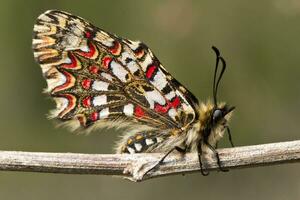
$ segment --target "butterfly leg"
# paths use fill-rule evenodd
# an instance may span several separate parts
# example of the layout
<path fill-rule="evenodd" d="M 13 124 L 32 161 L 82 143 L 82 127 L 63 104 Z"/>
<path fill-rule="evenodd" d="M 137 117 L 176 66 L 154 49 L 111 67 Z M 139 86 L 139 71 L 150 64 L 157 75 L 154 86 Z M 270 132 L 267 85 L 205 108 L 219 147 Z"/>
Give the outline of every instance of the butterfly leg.
<path fill-rule="evenodd" d="M 158 167 L 159 165 L 163 164 L 164 161 L 167 156 L 175 150 L 176 150 L 181 153 L 185 153 L 186 152 L 186 148 L 178 147 L 180 146 L 175 146 L 175 147 L 168 151 L 158 162 L 158 163 L 148 170 L 145 174 L 146 174 Z"/>
<path fill-rule="evenodd" d="M 234 147 L 234 145 L 232 139 L 231 133 L 229 127 L 230 126 L 225 126 L 226 129 L 228 134 L 228 138 L 230 142 L 232 147 Z"/>
<path fill-rule="evenodd" d="M 220 171 L 227 172 L 230 170 L 224 169 L 221 165 L 221 163 L 219 155 L 215 148 L 206 141 L 204 139 L 204 144 L 207 145 L 210 150 L 213 151 L 214 155 L 215 154 L 217 161 L 217 163 L 219 167 Z"/>
<path fill-rule="evenodd" d="M 201 148 L 202 141 L 200 141 L 198 147 L 198 157 L 200 169 L 202 175 L 205 176 L 209 175 L 209 174 L 208 170 L 206 173 L 203 168 L 202 157 L 203 152 L 202 150 L 202 146 Z"/>

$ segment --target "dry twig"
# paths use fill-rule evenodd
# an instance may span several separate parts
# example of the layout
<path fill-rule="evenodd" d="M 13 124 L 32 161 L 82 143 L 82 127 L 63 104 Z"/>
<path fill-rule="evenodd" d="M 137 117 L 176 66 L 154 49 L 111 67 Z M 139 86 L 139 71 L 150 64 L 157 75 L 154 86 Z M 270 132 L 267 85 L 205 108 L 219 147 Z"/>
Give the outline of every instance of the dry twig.
<path fill-rule="evenodd" d="M 0 170 L 7 171 L 16 171 L 39 172 L 53 173 L 76 174 L 91 174 L 114 175 L 122 176 L 131 180 L 136 181 L 146 180 L 146 179 L 174 174 L 184 174 L 199 171 L 199 166 L 197 154 L 191 153 L 183 155 L 176 153 L 170 155 L 165 159 L 164 163 L 154 170 L 144 176 L 145 171 L 157 163 L 157 162 L 164 154 L 136 154 L 132 155 L 122 154 L 88 154 L 66 153 L 44 153 L 8 151 L 0 151 Z M 284 163 L 300 162 L 300 140 L 296 141 L 286 142 L 249 146 L 222 149 L 218 149 L 222 164 L 226 168 L 230 169 L 239 168 L 247 168 Z M 204 163 L 208 171 L 219 169 L 215 161 L 208 161 Z"/>

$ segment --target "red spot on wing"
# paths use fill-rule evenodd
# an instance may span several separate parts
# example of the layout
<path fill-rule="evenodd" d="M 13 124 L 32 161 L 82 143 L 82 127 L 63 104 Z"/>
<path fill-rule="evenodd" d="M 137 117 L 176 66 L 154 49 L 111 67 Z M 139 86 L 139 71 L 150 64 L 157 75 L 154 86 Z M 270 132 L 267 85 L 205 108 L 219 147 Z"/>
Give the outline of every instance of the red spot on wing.
<path fill-rule="evenodd" d="M 166 113 L 169 109 L 169 104 L 168 104 L 164 106 L 157 104 L 156 104 L 154 108 L 156 112 L 161 113 Z"/>
<path fill-rule="evenodd" d="M 138 118 L 140 118 L 144 116 L 145 114 L 144 110 L 139 106 L 136 106 L 134 111 L 134 115 Z"/>
<path fill-rule="evenodd" d="M 54 93 L 55 92 L 61 91 L 69 88 L 73 86 L 74 86 L 75 78 L 69 73 L 65 71 L 61 71 L 61 73 L 65 76 L 66 80 L 64 84 L 61 85 L 56 87 L 57 88 L 54 88 L 52 92 Z"/>
<path fill-rule="evenodd" d="M 70 61 L 71 59 L 71 63 L 63 64 L 62 67 L 68 69 L 73 69 L 78 68 L 78 62 L 74 55 L 71 53 L 68 54 Z"/>
<path fill-rule="evenodd" d="M 146 77 L 149 79 L 153 76 L 155 71 L 157 70 L 157 66 L 154 65 L 150 65 L 147 69 L 146 73 Z"/>
<path fill-rule="evenodd" d="M 112 60 L 112 58 L 108 56 L 105 56 L 104 58 L 103 56 L 102 63 L 103 68 L 108 69 L 110 64 Z"/>
<path fill-rule="evenodd" d="M 95 121 L 99 119 L 99 113 L 97 112 L 93 112 L 92 114 L 91 112 L 90 119 L 93 121 Z"/>
<path fill-rule="evenodd" d="M 92 58 L 95 54 L 96 53 L 96 49 L 94 45 L 90 42 L 88 42 L 88 46 L 89 50 L 87 52 L 83 51 L 79 51 L 78 53 L 83 56 L 88 58 Z"/>
<path fill-rule="evenodd" d="M 181 102 L 179 97 L 177 96 L 176 96 L 171 103 L 171 107 L 175 108 L 179 108 L 177 107 L 179 106 Z"/>
<path fill-rule="evenodd" d="M 90 73 L 94 74 L 98 74 L 99 70 L 99 67 L 94 65 L 90 66 L 89 69 Z"/>
<path fill-rule="evenodd" d="M 162 106 L 163 105 L 157 104 L 155 105 L 154 110 L 159 113 L 166 113 L 168 112 L 170 108 L 174 108 L 176 109 L 180 104 L 180 100 L 178 96 L 176 96 L 172 101 L 168 101 L 166 105 Z"/>
<path fill-rule="evenodd" d="M 92 80 L 90 79 L 83 79 L 81 83 L 82 87 L 87 90 L 90 88 Z"/>
<path fill-rule="evenodd" d="M 90 107 L 91 105 L 91 97 L 90 96 L 85 98 L 82 100 L 82 103 L 85 108 L 86 107 Z"/>
<path fill-rule="evenodd" d="M 118 41 L 114 41 L 114 46 L 110 48 L 110 52 L 114 55 L 119 55 L 121 52 L 121 45 Z"/>
<path fill-rule="evenodd" d="M 91 34 L 92 36 L 91 32 L 86 32 L 85 35 L 86 38 L 91 38 Z"/>
<path fill-rule="evenodd" d="M 137 57 L 138 59 L 139 57 L 139 59 L 143 57 L 145 53 L 144 49 L 140 48 L 139 48 L 135 51 L 134 52 Z"/>

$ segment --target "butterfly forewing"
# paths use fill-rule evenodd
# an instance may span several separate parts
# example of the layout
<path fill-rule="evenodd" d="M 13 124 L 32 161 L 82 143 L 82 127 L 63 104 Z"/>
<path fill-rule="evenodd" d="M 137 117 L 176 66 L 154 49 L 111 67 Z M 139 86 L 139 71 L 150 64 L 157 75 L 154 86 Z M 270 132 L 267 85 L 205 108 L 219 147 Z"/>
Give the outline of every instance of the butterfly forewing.
<path fill-rule="evenodd" d="M 81 127 L 88 127 L 100 122 L 114 121 L 119 119 L 163 130 L 172 129 L 182 129 L 192 123 L 195 117 L 194 107 L 197 103 L 191 94 L 168 73 L 146 45 L 140 42 L 120 38 L 98 28 L 81 18 L 61 11 L 52 10 L 40 15 L 34 27 L 33 49 L 35 58 L 41 67 L 48 86 L 46 90 L 56 102 L 57 107 L 52 113 L 52 117 L 66 121 L 75 119 Z"/>

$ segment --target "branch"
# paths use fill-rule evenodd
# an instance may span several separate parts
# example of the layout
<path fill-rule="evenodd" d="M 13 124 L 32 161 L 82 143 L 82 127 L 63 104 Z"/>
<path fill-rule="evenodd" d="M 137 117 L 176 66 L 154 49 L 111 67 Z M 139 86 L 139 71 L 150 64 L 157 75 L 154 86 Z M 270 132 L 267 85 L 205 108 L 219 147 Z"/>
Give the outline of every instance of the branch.
<path fill-rule="evenodd" d="M 184 174 L 194 172 L 199 173 L 199 167 L 198 158 L 195 153 L 188 153 L 184 155 L 177 153 L 168 156 L 162 165 L 151 171 L 145 175 L 145 172 L 157 163 L 164 154 L 155 153 L 151 154 L 97 154 L 58 153 L 44 153 L 9 151 L 0 151 L 0 170 L 5 171 L 16 171 L 39 172 L 53 173 L 74 174 L 91 174 L 114 175 L 121 176 L 134 181 L 139 181 L 161 176 L 176 174 Z M 296 141 L 278 143 L 219 149 L 218 150 L 221 160 L 222 166 L 229 169 L 242 168 L 248 168 L 285 163 L 300 162 L 300 140 Z M 203 162 L 207 171 L 218 170 L 218 166 L 215 160 L 211 161 L 207 160 Z"/>

